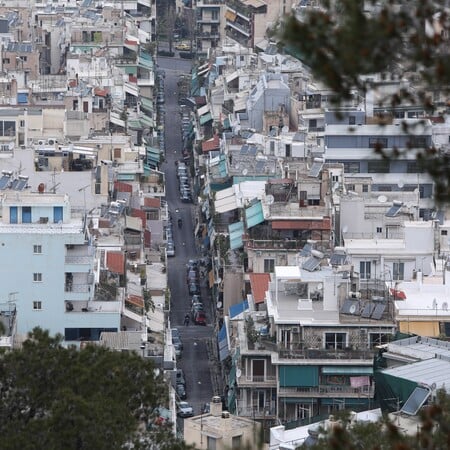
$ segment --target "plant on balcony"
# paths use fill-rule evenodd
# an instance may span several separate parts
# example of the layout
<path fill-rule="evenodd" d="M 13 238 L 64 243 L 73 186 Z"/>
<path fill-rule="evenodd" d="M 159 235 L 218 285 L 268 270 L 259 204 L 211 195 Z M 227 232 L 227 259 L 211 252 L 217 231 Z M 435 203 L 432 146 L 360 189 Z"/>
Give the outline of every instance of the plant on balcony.
<path fill-rule="evenodd" d="M 248 342 L 254 345 L 259 339 L 259 334 L 255 328 L 254 321 L 253 319 L 250 315 L 246 320 L 246 331 Z"/>
<path fill-rule="evenodd" d="M 147 289 L 143 289 L 143 295 L 145 312 L 147 313 L 151 310 L 153 313 L 155 310 L 155 305 L 149 290 Z"/>

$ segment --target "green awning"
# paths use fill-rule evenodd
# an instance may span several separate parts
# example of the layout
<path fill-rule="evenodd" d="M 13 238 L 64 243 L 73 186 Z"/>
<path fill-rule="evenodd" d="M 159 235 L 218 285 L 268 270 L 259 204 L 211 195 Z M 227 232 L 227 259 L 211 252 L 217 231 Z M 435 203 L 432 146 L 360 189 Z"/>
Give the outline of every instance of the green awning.
<path fill-rule="evenodd" d="M 151 164 L 152 163 L 156 164 L 160 162 L 160 158 L 159 154 L 158 156 L 150 154 L 150 156 L 148 153 L 147 158 L 147 162 Z"/>
<path fill-rule="evenodd" d="M 154 122 L 153 119 L 145 115 L 140 115 L 140 122 L 143 127 L 152 127 L 154 126 Z"/>
<path fill-rule="evenodd" d="M 319 385 L 319 374 L 317 366 L 304 365 L 300 366 L 279 366 L 279 383 L 280 387 L 311 387 Z"/>
<path fill-rule="evenodd" d="M 324 405 L 331 405 L 338 406 L 338 405 L 343 408 L 346 408 L 347 406 L 354 405 L 365 405 L 372 401 L 372 399 L 368 398 L 353 398 L 351 397 L 345 398 L 341 395 L 342 396 L 337 396 L 333 399 L 334 398 L 322 398 L 321 400 L 321 404 Z"/>
<path fill-rule="evenodd" d="M 369 366 L 362 366 L 358 367 L 352 366 L 328 366 L 321 369 L 322 374 L 337 375 L 373 375 L 373 367 Z"/>
<path fill-rule="evenodd" d="M 141 107 L 142 108 L 150 112 L 153 112 L 153 108 L 154 108 L 152 100 L 149 99 L 144 97 L 140 97 Z"/>
<path fill-rule="evenodd" d="M 228 227 L 230 238 L 230 249 L 233 250 L 243 247 L 243 241 L 242 236 L 244 233 L 244 225 L 242 221 L 241 221 L 229 225 Z"/>
<path fill-rule="evenodd" d="M 289 397 L 279 397 L 279 401 L 282 403 L 293 404 L 316 404 L 318 400 L 317 398 Z"/>
<path fill-rule="evenodd" d="M 142 129 L 142 124 L 141 126 L 140 120 L 134 119 L 130 119 L 127 121 L 127 125 L 129 128 L 136 129 Z"/>
<path fill-rule="evenodd" d="M 150 147 L 152 146 L 147 146 L 146 149 L 147 156 L 149 154 L 153 154 L 158 155 L 160 154 L 160 150 L 158 148 Z"/>
<path fill-rule="evenodd" d="M 151 70 L 155 67 L 154 66 L 153 60 L 150 54 L 141 51 L 139 54 L 138 61 L 138 65 L 143 68 L 145 68 Z"/>
<path fill-rule="evenodd" d="M 262 208 L 262 204 L 261 201 L 257 201 L 257 202 L 248 208 L 245 209 L 245 215 L 247 226 L 247 228 L 250 228 L 254 226 L 263 222 L 264 220 L 264 216 Z"/>
<path fill-rule="evenodd" d="M 231 124 L 229 119 L 227 118 L 225 118 L 223 122 L 223 125 L 224 129 L 228 129 L 231 128 Z"/>
<path fill-rule="evenodd" d="M 210 112 L 207 113 L 200 117 L 200 125 L 203 125 L 212 120 L 212 116 Z"/>

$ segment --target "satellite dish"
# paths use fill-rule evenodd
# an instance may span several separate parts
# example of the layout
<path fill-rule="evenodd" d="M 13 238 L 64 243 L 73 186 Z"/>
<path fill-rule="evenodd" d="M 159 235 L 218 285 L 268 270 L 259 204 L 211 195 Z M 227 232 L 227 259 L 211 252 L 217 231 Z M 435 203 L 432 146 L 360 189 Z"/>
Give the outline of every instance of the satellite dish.
<path fill-rule="evenodd" d="M 236 372 L 236 377 L 239 378 L 241 378 L 239 377 L 243 374 L 242 373 L 240 369 L 237 369 Z"/>
<path fill-rule="evenodd" d="M 353 314 L 356 312 L 356 305 L 354 304 L 352 304 L 349 309 L 349 311 L 352 315 Z"/>
<path fill-rule="evenodd" d="M 448 309 L 448 304 L 447 302 L 443 302 L 442 305 L 442 310 L 447 311 Z"/>
<path fill-rule="evenodd" d="M 387 198 L 385 195 L 380 195 L 377 199 L 378 202 L 381 203 L 386 203 L 388 199 Z"/>
<path fill-rule="evenodd" d="M 320 283 L 317 285 L 317 288 L 320 292 L 323 288 L 323 285 L 324 284 Z"/>
<path fill-rule="evenodd" d="M 345 233 L 348 231 L 348 226 L 346 225 L 344 225 L 343 229 L 342 227 L 342 232 Z"/>
<path fill-rule="evenodd" d="M 401 179 L 397 184 L 397 186 L 401 189 L 404 187 L 404 183 Z"/>
<path fill-rule="evenodd" d="M 245 176 L 248 174 L 248 169 L 244 168 L 242 171 L 242 175 Z"/>
<path fill-rule="evenodd" d="M 275 200 L 273 195 L 270 194 L 266 196 L 266 201 L 268 205 L 272 205 L 274 203 L 274 199 Z"/>
<path fill-rule="evenodd" d="M 216 305 L 217 309 L 221 309 L 222 307 L 222 302 L 220 301 L 216 303 L 218 304 Z"/>

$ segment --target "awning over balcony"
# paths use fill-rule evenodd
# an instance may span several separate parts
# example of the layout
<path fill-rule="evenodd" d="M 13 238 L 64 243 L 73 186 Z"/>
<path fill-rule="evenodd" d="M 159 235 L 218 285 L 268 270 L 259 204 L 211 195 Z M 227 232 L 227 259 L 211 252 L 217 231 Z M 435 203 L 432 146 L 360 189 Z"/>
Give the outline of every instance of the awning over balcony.
<path fill-rule="evenodd" d="M 356 375 L 354 374 L 363 375 L 373 375 L 373 367 L 367 366 L 328 366 L 322 368 L 322 374 L 333 375 Z"/>
<path fill-rule="evenodd" d="M 296 366 L 279 366 L 279 381 L 280 387 L 311 387 L 319 385 L 319 375 L 317 366 L 303 365 L 303 366 L 300 365 Z"/>
<path fill-rule="evenodd" d="M 250 273 L 250 284 L 253 297 L 255 304 L 263 303 L 265 299 L 265 293 L 269 290 L 270 277 L 270 273 Z"/>
<path fill-rule="evenodd" d="M 127 299 L 126 297 L 126 302 L 127 302 L 137 307 L 142 308 L 144 307 L 144 301 L 142 297 L 137 295 L 129 295 Z"/>
<path fill-rule="evenodd" d="M 203 125 L 212 120 L 212 116 L 210 112 L 209 112 L 204 115 L 200 117 L 200 125 Z"/>
<path fill-rule="evenodd" d="M 230 319 L 234 318 L 245 311 L 249 309 L 248 301 L 244 299 L 244 301 L 229 307 L 229 313 Z"/>
<path fill-rule="evenodd" d="M 236 20 L 237 14 L 234 12 L 228 9 L 225 13 L 225 18 L 233 22 Z"/>
<path fill-rule="evenodd" d="M 219 331 L 217 339 L 218 340 L 219 356 L 220 361 L 224 361 L 229 355 L 229 348 L 228 344 L 227 331 L 225 322 Z"/>
<path fill-rule="evenodd" d="M 273 220 L 271 223 L 273 230 L 308 230 L 312 229 L 317 230 L 330 230 L 331 224 L 331 220 L 327 217 L 321 217 L 316 220 L 309 219 L 305 220 L 297 219 L 299 220 Z"/>
<path fill-rule="evenodd" d="M 222 213 L 226 212 L 231 211 L 237 208 L 236 195 L 233 187 L 228 188 L 216 192 L 216 198 L 214 203 L 215 211 L 218 213 Z"/>
<path fill-rule="evenodd" d="M 229 225 L 228 227 L 230 238 L 230 249 L 233 250 L 243 247 L 243 241 L 242 236 L 244 233 L 244 222 L 240 221 Z"/>
<path fill-rule="evenodd" d="M 140 97 L 141 107 L 142 108 L 150 112 L 153 112 L 153 104 L 152 100 L 149 99 L 144 97 Z"/>
<path fill-rule="evenodd" d="M 144 128 L 147 127 L 154 127 L 154 120 L 146 115 L 142 114 L 140 116 L 140 123 Z"/>
<path fill-rule="evenodd" d="M 250 228 L 254 226 L 263 222 L 264 220 L 264 216 L 261 201 L 257 201 L 257 202 L 248 208 L 245 209 L 245 215 L 247 226 L 247 228 Z"/>

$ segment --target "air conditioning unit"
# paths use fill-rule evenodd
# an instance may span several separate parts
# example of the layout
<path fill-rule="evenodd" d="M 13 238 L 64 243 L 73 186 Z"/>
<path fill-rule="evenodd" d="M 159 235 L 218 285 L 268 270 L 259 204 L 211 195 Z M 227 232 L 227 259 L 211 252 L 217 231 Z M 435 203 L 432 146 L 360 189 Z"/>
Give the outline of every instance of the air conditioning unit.
<path fill-rule="evenodd" d="M 57 139 L 53 138 L 49 138 L 48 141 L 48 145 L 54 145 L 58 142 Z"/>
<path fill-rule="evenodd" d="M 41 139 L 42 140 L 38 140 L 38 145 L 46 145 L 46 141 Z"/>

